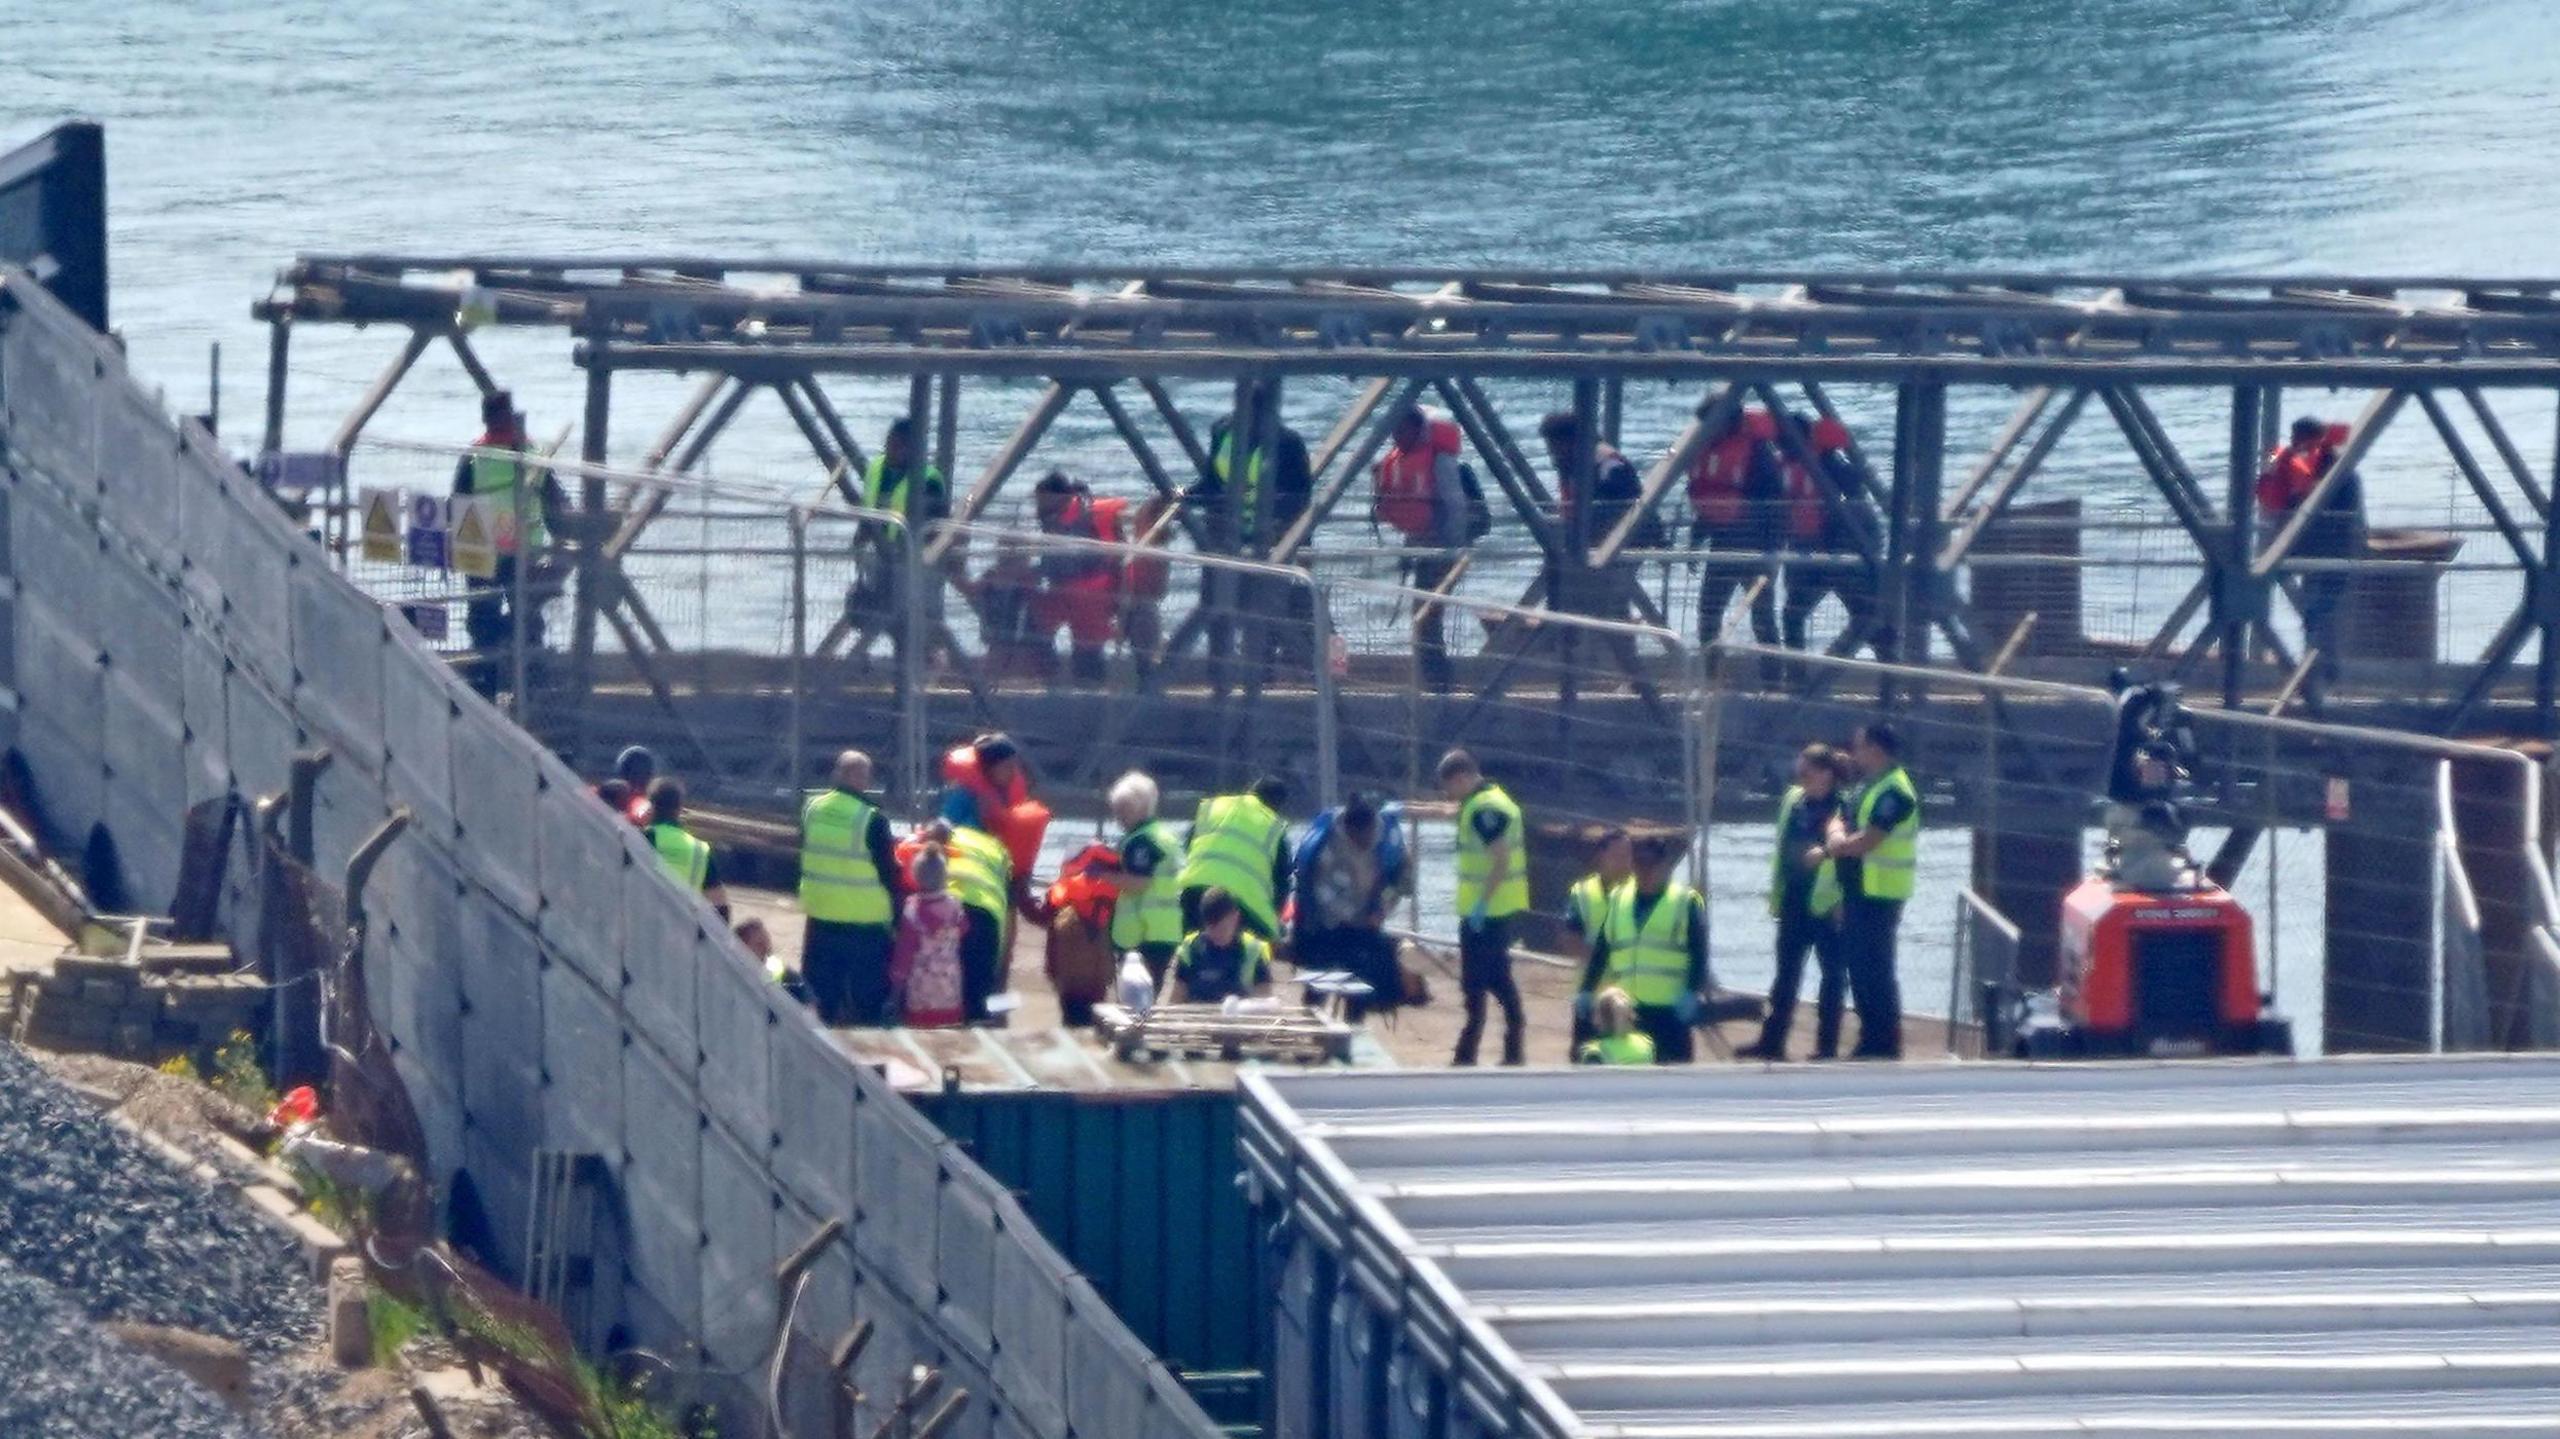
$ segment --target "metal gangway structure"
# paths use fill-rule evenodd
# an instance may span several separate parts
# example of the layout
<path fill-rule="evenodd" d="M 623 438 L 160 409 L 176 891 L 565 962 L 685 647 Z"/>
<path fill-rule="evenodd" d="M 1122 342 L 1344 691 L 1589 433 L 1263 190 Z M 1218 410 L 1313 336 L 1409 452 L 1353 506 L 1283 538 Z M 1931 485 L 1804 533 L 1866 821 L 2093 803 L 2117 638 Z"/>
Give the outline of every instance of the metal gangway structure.
<path fill-rule="evenodd" d="M 2044 558 L 2015 501 L 2071 432 L 2100 432 L 2141 479 L 2184 590 L 2153 631 L 2081 657 L 2080 679 L 2114 662 L 2144 661 L 2236 705 L 2297 692 L 2314 712 L 2437 733 L 2550 731 L 2560 688 L 2560 555 L 2549 465 L 2527 458 L 2528 423 L 2560 395 L 2560 281 L 2330 275 L 2195 277 L 2092 273 L 1479 270 L 876 265 L 665 255 L 330 255 L 299 258 L 254 312 L 271 326 L 264 446 L 282 447 L 296 327 L 390 326 L 406 338 L 330 439 L 343 458 L 426 352 L 447 345 L 482 391 L 498 387 L 473 338 L 506 331 L 557 332 L 584 377 L 576 535 L 571 686 L 588 689 L 600 623 L 643 663 L 670 645 L 623 565 L 665 505 L 665 490 L 608 482 L 620 377 L 681 372 L 694 386 L 641 452 L 643 474 L 692 470 L 754 395 L 770 391 L 848 506 L 869 453 L 845 420 L 847 386 L 909 418 L 964 524 L 987 514 L 1073 403 L 1090 396 L 1153 492 L 1176 496 L 1216 464 L 1203 421 L 1221 417 L 1249 456 L 1273 457 L 1283 392 L 1322 384 L 1351 396 L 1308 447 L 1313 493 L 1285 526 L 1221 503 L 1180 508 L 1178 544 L 1273 564 L 1306 564 L 1316 531 L 1360 489 L 1401 405 L 1426 401 L 1456 419 L 1535 571 L 1509 603 L 1663 625 L 1665 602 L 1631 579 L 1642 517 L 1673 497 L 1699 451 L 1747 404 L 1776 416 L 1782 451 L 1806 463 L 1875 602 L 1826 640 L 1830 654 L 1998 671 L 2038 621 L 1994 600 L 1991 563 L 2069 565 L 2076 538 Z M 2485 544 L 2468 565 L 2496 580 L 2500 618 L 2416 683 L 2396 671 L 2365 686 L 2312 684 L 2304 588 L 2328 571 L 2375 585 L 2376 631 L 2432 628 L 2433 613 L 2403 613 L 2442 561 L 2393 555 L 2306 556 L 2312 518 L 2388 430 L 2430 433 Z M 1675 437 L 1641 456 L 1642 502 L 1605 528 L 1561 495 L 1592 493 L 1595 448 L 1540 466 L 1519 399 L 1547 383 L 1588 433 L 1613 437 L 1667 417 Z M 2259 514 L 2253 483 L 2294 397 L 2343 390 L 2354 418 L 2329 476 L 2281 523 Z M 1850 388 L 1890 404 L 1839 480 L 1816 461 L 1804 419 L 1840 416 Z M 1029 381 L 1037 397 L 970 476 L 958 469 L 961 399 L 989 391 L 1005 404 Z M 1979 453 L 1950 447 L 1950 399 L 2009 415 Z M 1232 386 L 1218 416 L 1183 410 L 1175 387 Z M 2162 420 L 2170 395 L 2182 417 L 2219 416 L 2205 441 Z M 1173 632 L 1168 650 L 1205 643 L 1197 624 Z M 1640 415 L 1663 394 L 1678 411 Z"/>

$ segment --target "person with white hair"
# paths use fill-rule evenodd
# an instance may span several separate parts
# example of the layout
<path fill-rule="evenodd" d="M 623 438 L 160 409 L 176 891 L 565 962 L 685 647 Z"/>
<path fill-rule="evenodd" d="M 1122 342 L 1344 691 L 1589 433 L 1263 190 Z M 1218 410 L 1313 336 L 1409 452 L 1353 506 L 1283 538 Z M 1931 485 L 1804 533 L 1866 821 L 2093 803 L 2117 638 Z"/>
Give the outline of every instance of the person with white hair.
<path fill-rule="evenodd" d="M 1118 779 L 1107 794 L 1111 814 L 1123 832 L 1116 865 L 1099 874 L 1113 884 L 1117 892 L 1110 932 L 1111 945 L 1119 952 L 1138 952 L 1159 989 L 1184 933 L 1179 878 L 1186 857 L 1182 843 L 1159 819 L 1160 791 L 1154 778 L 1133 770 Z"/>
<path fill-rule="evenodd" d="M 802 811 L 799 897 L 807 919 L 801 974 L 823 1023 L 835 1026 L 869 1026 L 884 1023 L 890 1000 L 890 969 L 896 917 L 903 884 L 887 818 L 869 791 L 873 775 L 873 761 L 860 750 L 845 750 L 835 760 L 829 789 L 810 798 Z"/>

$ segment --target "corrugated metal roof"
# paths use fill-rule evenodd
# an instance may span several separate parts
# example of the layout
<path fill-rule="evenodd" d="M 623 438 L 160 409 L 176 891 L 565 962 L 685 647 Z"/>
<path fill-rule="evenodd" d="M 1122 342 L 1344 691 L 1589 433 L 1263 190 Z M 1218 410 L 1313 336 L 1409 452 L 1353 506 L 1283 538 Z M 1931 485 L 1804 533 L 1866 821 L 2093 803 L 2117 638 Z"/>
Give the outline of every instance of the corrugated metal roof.
<path fill-rule="evenodd" d="M 1626 1439 L 1883 1439 L 1991 1436 L 2560 1434 L 2560 1058 L 2044 1066 L 1836 1066 L 1817 1069 L 1247 1075 L 1245 1149 L 1256 1193 L 1341 1257 L 1345 1282 L 1427 1354 L 1444 1352 L 1484 1431 Z"/>

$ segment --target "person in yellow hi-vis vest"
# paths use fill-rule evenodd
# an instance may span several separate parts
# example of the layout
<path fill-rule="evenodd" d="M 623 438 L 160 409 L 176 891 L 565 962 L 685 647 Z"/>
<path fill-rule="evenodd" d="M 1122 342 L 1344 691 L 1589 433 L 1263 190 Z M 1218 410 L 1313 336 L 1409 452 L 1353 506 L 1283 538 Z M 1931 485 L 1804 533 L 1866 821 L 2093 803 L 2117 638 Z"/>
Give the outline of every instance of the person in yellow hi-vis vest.
<path fill-rule="evenodd" d="M 1695 1028 L 1703 1013 L 1703 998 L 1711 986 L 1707 963 L 1707 917 L 1702 898 L 1694 888 L 1672 877 L 1685 845 L 1671 836 L 1654 834 L 1635 842 L 1635 876 L 1612 891 L 1608 920 L 1586 966 L 1575 1001 L 1577 1018 L 1595 1019 L 1596 995 L 1605 987 L 1620 988 L 1635 1005 L 1635 1026 L 1651 1038 L 1656 1064 L 1689 1063 L 1695 1058 Z"/>
<path fill-rule="evenodd" d="M 682 784 L 670 777 L 659 777 L 649 788 L 650 821 L 642 832 L 670 875 L 687 887 L 701 893 L 724 920 L 729 917 L 729 902 L 711 845 L 690 832 L 682 823 L 685 796 Z"/>
<path fill-rule="evenodd" d="M 524 418 L 508 390 L 492 390 L 481 399 L 483 433 L 457 464 L 451 493 L 481 499 L 489 507 L 495 527 L 496 569 L 493 578 L 471 584 L 464 623 L 476 657 L 466 678 L 483 696 L 494 696 L 500 686 L 502 659 L 520 635 L 529 650 L 539 653 L 544 642 L 541 606 L 551 587 L 543 577 L 549 540 L 549 517 L 566 508 L 566 498 L 549 469 L 530 463 Z M 518 565 L 533 566 L 527 573 L 526 613 L 516 614 Z M 522 533 L 518 532 L 518 509 L 522 510 Z"/>
<path fill-rule="evenodd" d="M 1658 1062 L 1653 1038 L 1638 1027 L 1636 1005 L 1623 989 L 1611 987 L 1600 990 L 1593 1004 L 1590 1026 L 1595 1036 L 1574 1046 L 1575 1063 L 1585 1065 L 1651 1065 Z"/>
<path fill-rule="evenodd" d="M 864 752 L 846 749 L 834 762 L 830 788 L 807 799 L 802 812 L 798 895 L 807 918 L 801 973 L 821 1020 L 832 1026 L 868 1026 L 886 1023 L 895 917 L 904 886 L 887 817 L 869 793 L 874 764 Z"/>
<path fill-rule="evenodd" d="M 1210 797 L 1201 802 L 1186 840 L 1179 880 L 1182 928 L 1186 934 L 1200 928 L 1200 902 L 1210 887 L 1221 888 L 1234 898 L 1243 912 L 1245 928 L 1267 941 L 1279 937 L 1279 918 L 1292 881 L 1288 823 L 1280 811 L 1289 797 L 1285 782 L 1268 777 L 1258 780 L 1248 793 Z"/>
<path fill-rule="evenodd" d="M 1776 969 L 1769 996 L 1769 1011 L 1756 1043 L 1741 1051 L 1741 1057 L 1783 1061 L 1808 951 L 1812 952 L 1819 969 L 1815 1058 L 1836 1058 L 1849 971 L 1841 954 L 1840 909 L 1842 901 L 1836 863 L 1823 847 L 1854 775 L 1848 755 L 1819 742 L 1805 746 L 1796 760 L 1795 781 L 1780 801 L 1774 828 L 1768 905 L 1776 926 Z"/>
<path fill-rule="evenodd" d="M 1476 1063 L 1489 1000 L 1501 1004 L 1505 1025 L 1502 1063 L 1515 1066 L 1525 1063 L 1525 1016 L 1512 968 L 1511 922 L 1530 907 L 1525 825 L 1520 809 L 1502 789 L 1485 778 L 1472 754 L 1455 748 L 1442 758 L 1436 772 L 1445 798 L 1456 802 L 1457 910 L 1460 929 L 1461 983 L 1465 1015 L 1452 1062 L 1460 1067 Z"/>
<path fill-rule="evenodd" d="M 1899 1058 L 1901 1053 L 1901 1010 L 1895 944 L 1902 910 L 1915 891 L 1921 800 L 1902 763 L 1900 737 L 1891 725 L 1875 721 L 1859 729 L 1851 753 L 1867 781 L 1843 817 L 1835 817 L 1824 851 L 1836 861 L 1843 898 L 1843 935 L 1852 1001 L 1858 1013 L 1860 1033 L 1852 1058 Z"/>

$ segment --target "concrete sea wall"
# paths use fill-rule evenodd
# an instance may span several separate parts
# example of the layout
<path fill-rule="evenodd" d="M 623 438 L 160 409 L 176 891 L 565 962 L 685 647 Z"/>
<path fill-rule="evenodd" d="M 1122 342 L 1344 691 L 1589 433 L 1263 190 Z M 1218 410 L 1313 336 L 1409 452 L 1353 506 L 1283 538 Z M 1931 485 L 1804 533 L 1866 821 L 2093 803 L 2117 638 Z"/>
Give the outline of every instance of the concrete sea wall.
<path fill-rule="evenodd" d="M 477 1195 L 502 1266 L 521 1264 L 538 1149 L 600 1157 L 618 1213 L 594 1292 L 615 1329 L 659 1353 L 694 1353 L 741 1394 L 759 1385 L 777 1324 L 772 1265 L 834 1216 L 848 1227 L 815 1269 L 789 1359 L 794 1430 L 819 1431 L 822 1356 L 858 1317 L 878 1326 L 856 1380 L 883 1397 L 913 1363 L 936 1364 L 973 1399 L 958 1433 L 1012 1439 L 1173 1439 L 1215 1432 L 1193 1402 L 1059 1257 L 1007 1193 L 767 984 L 699 897 L 682 892 L 558 760 L 473 695 L 397 620 L 345 581 L 198 427 L 175 425 L 125 372 L 116 349 L 17 271 L 0 271 L 0 732 L 25 758 L 56 835 L 110 835 L 136 904 L 165 908 L 177 881 L 185 812 L 199 802 L 279 792 L 297 750 L 330 751 L 314 800 L 314 865 L 326 876 L 397 806 L 415 816 L 367 887 L 367 978 L 425 1128 L 435 1179 Z"/>

